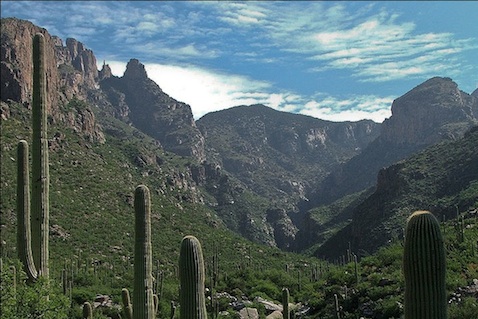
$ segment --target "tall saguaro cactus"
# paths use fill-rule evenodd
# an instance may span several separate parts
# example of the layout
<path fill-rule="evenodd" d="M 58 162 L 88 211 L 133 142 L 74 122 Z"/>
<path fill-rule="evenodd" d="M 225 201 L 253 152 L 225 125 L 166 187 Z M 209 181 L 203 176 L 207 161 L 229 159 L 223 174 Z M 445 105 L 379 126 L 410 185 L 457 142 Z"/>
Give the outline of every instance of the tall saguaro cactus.
<path fill-rule="evenodd" d="M 201 245 L 198 239 L 193 236 L 185 236 L 181 243 L 179 264 L 180 278 L 180 319 L 207 319 L 206 305 L 205 300 L 205 275 L 204 262 Z"/>
<path fill-rule="evenodd" d="M 23 140 L 18 143 L 17 196 L 17 233 L 19 258 L 23 261 L 25 270 L 30 280 L 35 281 L 40 276 L 49 277 L 48 261 L 49 257 L 48 243 L 49 225 L 49 172 L 47 130 L 46 79 L 44 53 L 45 49 L 45 40 L 43 35 L 39 33 L 33 37 L 33 88 L 32 111 L 32 191 L 30 199 L 28 159 L 28 143 Z"/>
<path fill-rule="evenodd" d="M 151 228 L 151 205 L 149 189 L 144 185 L 139 185 L 135 191 L 134 205 L 135 209 L 135 238 L 134 261 L 134 279 L 133 302 L 133 319 L 153 319 L 155 315 L 154 299 L 153 294 L 152 259 Z"/>
<path fill-rule="evenodd" d="M 447 319 L 447 307 L 445 277 L 445 253 L 443 245 L 443 241 L 438 220 L 429 211 L 417 211 L 410 216 L 407 223 L 403 261 L 403 270 L 405 278 L 405 319 Z"/>

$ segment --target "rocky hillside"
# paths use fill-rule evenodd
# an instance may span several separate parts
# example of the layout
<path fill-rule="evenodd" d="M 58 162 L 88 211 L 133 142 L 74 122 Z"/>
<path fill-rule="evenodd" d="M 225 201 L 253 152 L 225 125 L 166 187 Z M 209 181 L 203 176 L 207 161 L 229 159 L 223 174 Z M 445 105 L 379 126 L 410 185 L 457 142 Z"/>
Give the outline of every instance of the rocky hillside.
<path fill-rule="evenodd" d="M 208 160 L 216 162 L 225 170 L 233 175 L 257 194 L 278 202 L 288 202 L 294 204 L 301 200 L 307 200 L 307 195 L 321 179 L 339 164 L 344 163 L 363 149 L 378 135 L 380 125 L 372 121 L 348 122 L 335 123 L 307 116 L 277 111 L 263 105 L 252 105 L 250 106 L 240 106 L 225 110 L 207 114 L 198 121 L 198 126 L 206 139 L 206 151 Z"/>
<path fill-rule="evenodd" d="M 96 65 L 96 59 L 92 51 L 87 49 L 80 43 L 73 39 L 67 39 L 65 46 L 60 38 L 50 35 L 47 30 L 37 27 L 28 21 L 11 18 L 1 20 L 1 89 L 1 101 L 13 101 L 24 104 L 28 108 L 31 100 L 32 88 L 32 74 L 33 70 L 31 49 L 33 34 L 40 32 L 45 36 L 47 85 L 49 93 L 47 104 L 49 108 L 49 122 L 54 123 L 65 123 L 81 134 L 85 135 L 89 140 L 94 141 L 104 142 L 104 137 L 101 127 L 96 120 L 96 116 L 90 107 L 65 109 L 68 102 L 74 98 L 84 100 L 97 86 L 98 71 Z M 2 109 L 2 117 L 8 117 L 9 111 L 5 104 Z"/>
<path fill-rule="evenodd" d="M 378 171 L 423 149 L 440 141 L 449 140 L 455 140 L 461 138 L 466 130 L 478 123 L 478 97 L 460 91 L 456 83 L 450 79 L 436 77 L 426 81 L 395 100 L 392 105 L 392 116 L 383 122 L 379 137 L 367 146 L 361 153 L 342 165 L 327 177 L 314 193 L 315 205 L 330 203 L 346 195 L 360 191 L 374 185 Z"/>
<path fill-rule="evenodd" d="M 119 78 L 114 76 L 104 76 L 100 83 L 100 87 L 114 107 L 113 113 L 118 115 L 121 120 L 128 122 L 159 141 L 164 148 L 179 155 L 192 157 L 201 162 L 205 160 L 204 147 L 204 138 L 196 127 L 192 114 L 190 106 L 175 100 L 162 91 L 160 87 L 148 77 L 144 67 L 137 59 L 131 59 L 128 63 L 123 76 Z"/>
<path fill-rule="evenodd" d="M 430 147 L 423 151 L 380 171 L 378 175 L 375 189 L 364 199 L 355 205 L 351 213 L 352 222 L 332 237 L 315 252 L 319 256 L 336 259 L 338 251 L 345 251 L 350 246 L 352 250 L 358 252 L 362 255 L 373 253 L 379 248 L 395 238 L 403 238 L 403 225 L 409 213 L 418 210 L 430 210 L 440 219 L 450 219 L 456 217 L 457 211 L 465 211 L 476 208 L 478 204 L 478 146 L 478 126 L 475 126 L 457 140 L 443 142 Z"/>

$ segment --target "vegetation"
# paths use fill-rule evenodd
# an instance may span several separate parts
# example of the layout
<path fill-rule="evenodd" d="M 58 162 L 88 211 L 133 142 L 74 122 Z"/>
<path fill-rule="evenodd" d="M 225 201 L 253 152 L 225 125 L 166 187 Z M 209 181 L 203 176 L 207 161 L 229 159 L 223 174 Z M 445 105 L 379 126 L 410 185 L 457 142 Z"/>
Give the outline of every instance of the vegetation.
<path fill-rule="evenodd" d="M 226 292 L 244 301 L 248 298 L 251 302 L 256 297 L 262 297 L 280 304 L 282 300 L 282 287 L 288 287 L 291 304 L 303 303 L 303 307 L 291 309 L 298 317 L 305 309 L 310 308 L 307 315 L 301 318 L 336 318 L 334 295 L 337 295 L 341 318 L 355 318 L 361 316 L 368 318 L 400 318 L 404 313 L 404 294 L 405 282 L 402 272 L 403 243 L 398 240 L 379 250 L 377 254 L 363 258 L 357 265 L 358 281 L 355 275 L 355 266 L 353 261 L 348 262 L 347 257 L 340 263 L 334 264 L 310 260 L 304 260 L 299 256 L 290 256 L 286 253 L 276 252 L 276 256 L 263 254 L 253 254 L 243 263 L 234 264 L 227 262 L 227 258 L 234 258 L 219 248 L 219 277 L 214 292 Z M 29 286 L 25 282 L 26 276 L 18 260 L 4 257 L 2 272 L 2 318 L 18 318 L 14 314 L 28 314 L 21 318 L 35 318 L 35 313 L 44 313 L 46 318 L 81 318 L 81 307 L 84 301 L 92 302 L 96 294 L 110 291 L 115 303 L 119 303 L 121 289 L 118 285 L 114 271 L 97 271 L 98 280 L 93 271 L 86 273 L 79 269 L 72 296 L 63 295 L 59 280 L 52 280 L 48 288 L 43 280 Z M 476 214 L 469 213 L 460 215 L 459 222 L 451 221 L 440 224 L 444 235 L 447 267 L 446 280 L 448 307 L 448 319 L 472 318 L 478 308 L 476 297 L 464 295 L 463 288 L 472 284 L 472 280 L 478 278 L 477 247 L 474 239 L 478 238 L 478 225 Z M 166 276 L 163 286 L 162 302 L 158 317 L 163 318 L 169 317 L 171 299 L 177 303 L 179 278 L 175 275 Z M 94 312 L 94 318 L 105 318 L 120 313 L 119 307 L 111 309 L 98 307 Z M 211 289 L 211 249 L 205 255 L 207 277 L 205 286 Z M 218 296 L 218 312 L 233 311 L 228 301 Z M 16 277 L 17 286 L 13 288 L 13 272 L 10 267 L 15 265 L 18 269 Z M 49 302 L 38 297 L 47 292 L 49 296 Z M 459 298 L 455 297 L 458 292 L 462 294 Z M 70 310 L 69 297 L 73 306 Z M 252 306 L 262 307 L 256 303 Z M 211 316 L 211 308 L 207 307 Z"/>
<path fill-rule="evenodd" d="M 43 146 L 48 142 L 49 160 L 32 160 L 49 168 L 50 182 L 48 232 L 43 224 L 43 236 L 49 239 L 48 245 L 42 240 L 43 256 L 48 256 L 49 271 L 38 271 L 49 276 L 34 276 L 26 272 L 30 267 L 19 260 L 18 255 L 29 242 L 23 242 L 17 247 L 17 226 L 26 225 L 29 218 L 17 219 L 17 199 L 24 208 L 30 202 L 15 193 L 21 183 L 21 194 L 27 194 L 29 175 L 24 164 L 28 161 L 27 144 L 21 143 L 19 157 L 16 152 L 17 142 L 37 133 L 31 113 L 25 106 L 13 102 L 1 107 L 9 110 L 9 118 L 2 119 L 1 170 L 1 243 L 0 270 L 1 319 L 26 318 L 93 318 L 97 319 L 139 316 L 141 305 L 145 304 L 144 317 L 177 318 L 175 305 L 179 302 L 178 312 L 183 317 L 186 302 L 181 298 L 187 285 L 202 295 L 200 305 L 194 305 L 201 317 L 230 318 L 236 315 L 235 309 L 245 306 L 256 308 L 263 319 L 267 312 L 263 299 L 279 304 L 292 304 L 286 312 L 298 318 L 400 318 L 404 313 L 405 280 L 402 271 L 403 244 L 399 235 L 375 254 L 360 259 L 352 249 L 343 250 L 340 257 L 333 263 L 252 243 L 230 231 L 208 206 L 201 204 L 204 200 L 203 193 L 190 187 L 185 177 L 192 159 L 165 152 L 152 138 L 112 117 L 98 116 L 106 136 L 106 143 L 96 142 L 59 123 L 51 122 L 47 136 L 42 137 Z M 474 190 L 477 186 L 475 179 L 457 195 L 469 205 L 453 218 L 441 223 L 447 267 L 445 282 L 448 318 L 470 318 L 478 312 L 477 296 L 467 295 L 466 289 L 478 276 L 477 254 L 478 223 Z M 247 210 L 250 203 L 257 207 L 263 207 L 258 198 L 245 192 L 234 211 Z M 193 280 L 183 284 L 185 265 L 185 253 L 197 272 L 190 272 Z M 62 108 L 65 112 L 90 106 L 77 100 L 73 100 Z M 443 192 L 441 205 L 452 203 L 447 198 L 451 193 Z M 341 205 L 345 208 L 357 198 L 351 197 Z M 28 232 L 20 226 L 22 237 L 28 237 Z M 133 290 L 133 305 L 129 297 L 129 290 Z M 20 178 L 16 178 L 17 167 L 21 168 Z M 191 250 L 184 249 L 189 239 Z M 475 210 L 467 210 L 474 202 Z M 427 164 L 416 158 L 415 163 Z"/>
<path fill-rule="evenodd" d="M 2 120 L 2 242 L 2 313 L 1 318 L 33 318 L 40 313 L 46 318 L 81 318 L 83 302 L 90 302 L 93 307 L 97 294 L 111 297 L 112 306 L 94 306 L 93 318 L 118 318 L 119 313 L 124 316 L 121 300 L 122 288 L 132 289 L 134 280 L 133 267 L 134 234 L 133 197 L 136 184 L 147 184 L 151 190 L 151 219 L 154 272 L 159 300 L 157 318 L 167 318 L 179 300 L 178 264 L 181 238 L 189 234 L 196 236 L 202 244 L 206 269 L 206 287 L 216 295 L 216 305 L 206 304 L 210 316 L 215 308 L 219 318 L 227 313 L 235 314 L 230 299 L 221 294 L 225 292 L 244 303 L 258 308 L 263 318 L 267 310 L 254 298 L 261 297 L 281 304 L 283 287 L 288 288 L 296 317 L 308 318 L 336 318 L 335 294 L 342 318 L 398 318 L 404 314 L 404 281 L 401 264 L 403 247 L 399 236 L 375 254 L 359 259 L 356 268 L 352 252 L 344 249 L 342 257 L 331 263 L 251 243 L 228 231 L 212 211 L 189 200 L 196 196 L 192 191 L 167 182 L 189 164 L 187 159 L 163 151 L 149 138 L 133 128 L 111 119 L 103 125 L 105 130 L 114 126 L 114 134 L 108 134 L 105 144 L 88 142 L 74 131 L 54 123 L 50 126 L 49 133 L 60 138 L 49 138 L 50 144 L 50 285 L 41 280 L 33 284 L 26 284 L 26 274 L 16 256 L 15 179 L 16 163 L 16 140 L 31 136 L 30 112 L 21 105 L 11 103 L 9 107 L 11 115 L 6 121 Z M 478 248 L 474 239 L 478 238 L 478 227 L 476 213 L 461 213 L 459 217 L 442 222 L 447 262 L 446 284 L 449 318 L 470 318 L 476 313 L 478 305 L 475 297 L 463 295 L 459 298 L 454 295 L 478 277 Z M 154 154 L 162 161 L 160 170 L 157 165 L 134 166 L 137 155 L 147 158 Z M 10 266 L 16 266 L 16 286 L 9 284 L 14 282 Z M 211 284 L 215 268 L 216 284 Z M 38 298 L 48 294 L 49 300 Z"/>

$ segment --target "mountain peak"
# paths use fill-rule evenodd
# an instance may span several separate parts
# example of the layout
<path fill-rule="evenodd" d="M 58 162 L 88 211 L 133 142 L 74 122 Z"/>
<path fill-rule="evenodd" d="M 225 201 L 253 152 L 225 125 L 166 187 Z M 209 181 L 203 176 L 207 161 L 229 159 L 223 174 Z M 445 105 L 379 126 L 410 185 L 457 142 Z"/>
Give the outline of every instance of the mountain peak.
<path fill-rule="evenodd" d="M 136 79 L 144 79 L 148 78 L 145 68 L 145 66 L 136 59 L 132 58 L 128 63 L 125 70 L 124 75 L 125 78 Z"/>
<path fill-rule="evenodd" d="M 460 91 L 457 84 L 449 78 L 434 77 L 422 83 L 394 101 L 392 105 L 392 116 L 384 122 L 381 134 L 385 141 L 393 141 L 393 143 L 414 145 L 423 144 L 427 145 L 437 142 L 450 134 L 456 136 L 456 132 L 448 132 L 447 124 L 452 123 L 462 123 L 463 128 L 458 135 L 462 135 L 468 126 L 477 121 L 475 114 L 478 109 L 478 104 L 476 100 L 468 94 Z"/>

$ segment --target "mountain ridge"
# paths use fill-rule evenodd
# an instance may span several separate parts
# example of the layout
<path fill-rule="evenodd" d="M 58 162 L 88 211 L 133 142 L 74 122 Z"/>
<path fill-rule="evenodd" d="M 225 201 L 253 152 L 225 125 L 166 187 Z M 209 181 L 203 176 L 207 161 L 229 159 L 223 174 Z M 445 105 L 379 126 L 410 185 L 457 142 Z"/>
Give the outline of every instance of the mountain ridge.
<path fill-rule="evenodd" d="M 459 139 L 470 126 L 476 123 L 477 105 L 476 91 L 471 95 L 461 92 L 451 79 L 438 77 L 428 80 L 395 100 L 392 106 L 392 117 L 381 124 L 366 120 L 355 122 L 330 122 L 303 115 L 276 111 L 264 105 L 240 106 L 207 114 L 196 121 L 192 117 L 191 107 L 169 96 L 147 76 L 144 66 L 136 59 L 131 59 L 122 77 L 113 76 L 108 65 L 104 61 L 102 70 L 97 70 L 95 54 L 75 39 L 67 39 L 65 46 L 59 38 L 49 35 L 47 30 L 35 26 L 30 22 L 12 18 L 2 19 L 2 80 L 2 101 L 14 100 L 28 107 L 30 89 L 28 79 L 30 53 L 28 46 L 34 33 L 41 32 L 46 35 L 48 51 L 49 88 L 52 94 L 49 115 L 52 123 L 65 125 L 86 138 L 85 146 L 104 142 L 110 135 L 120 139 L 124 134 L 110 117 L 136 129 L 134 135 L 146 134 L 153 138 L 156 149 L 174 153 L 183 159 L 184 170 L 169 169 L 164 171 L 164 188 L 173 187 L 190 190 L 191 194 L 178 196 L 195 203 L 202 203 L 219 215 L 229 228 L 249 239 L 286 249 L 303 249 L 296 237 L 309 221 L 307 212 L 311 209 L 373 186 L 379 170 L 443 139 Z M 145 176 L 161 171 L 166 155 L 159 155 L 150 150 L 132 148 L 130 156 L 138 168 L 152 170 L 143 172 Z M 17 116 L 18 112 L 2 102 L 2 119 Z M 423 124 L 430 118 L 421 115 L 435 112 L 437 122 Z M 60 133 L 51 145 L 60 145 L 65 139 Z M 402 112 L 409 108 L 421 114 L 414 119 L 414 112 Z M 448 112 L 447 106 L 454 106 L 455 111 Z M 440 113 L 445 114 L 446 121 L 439 117 Z M 438 128 L 429 131 L 430 125 Z"/>

